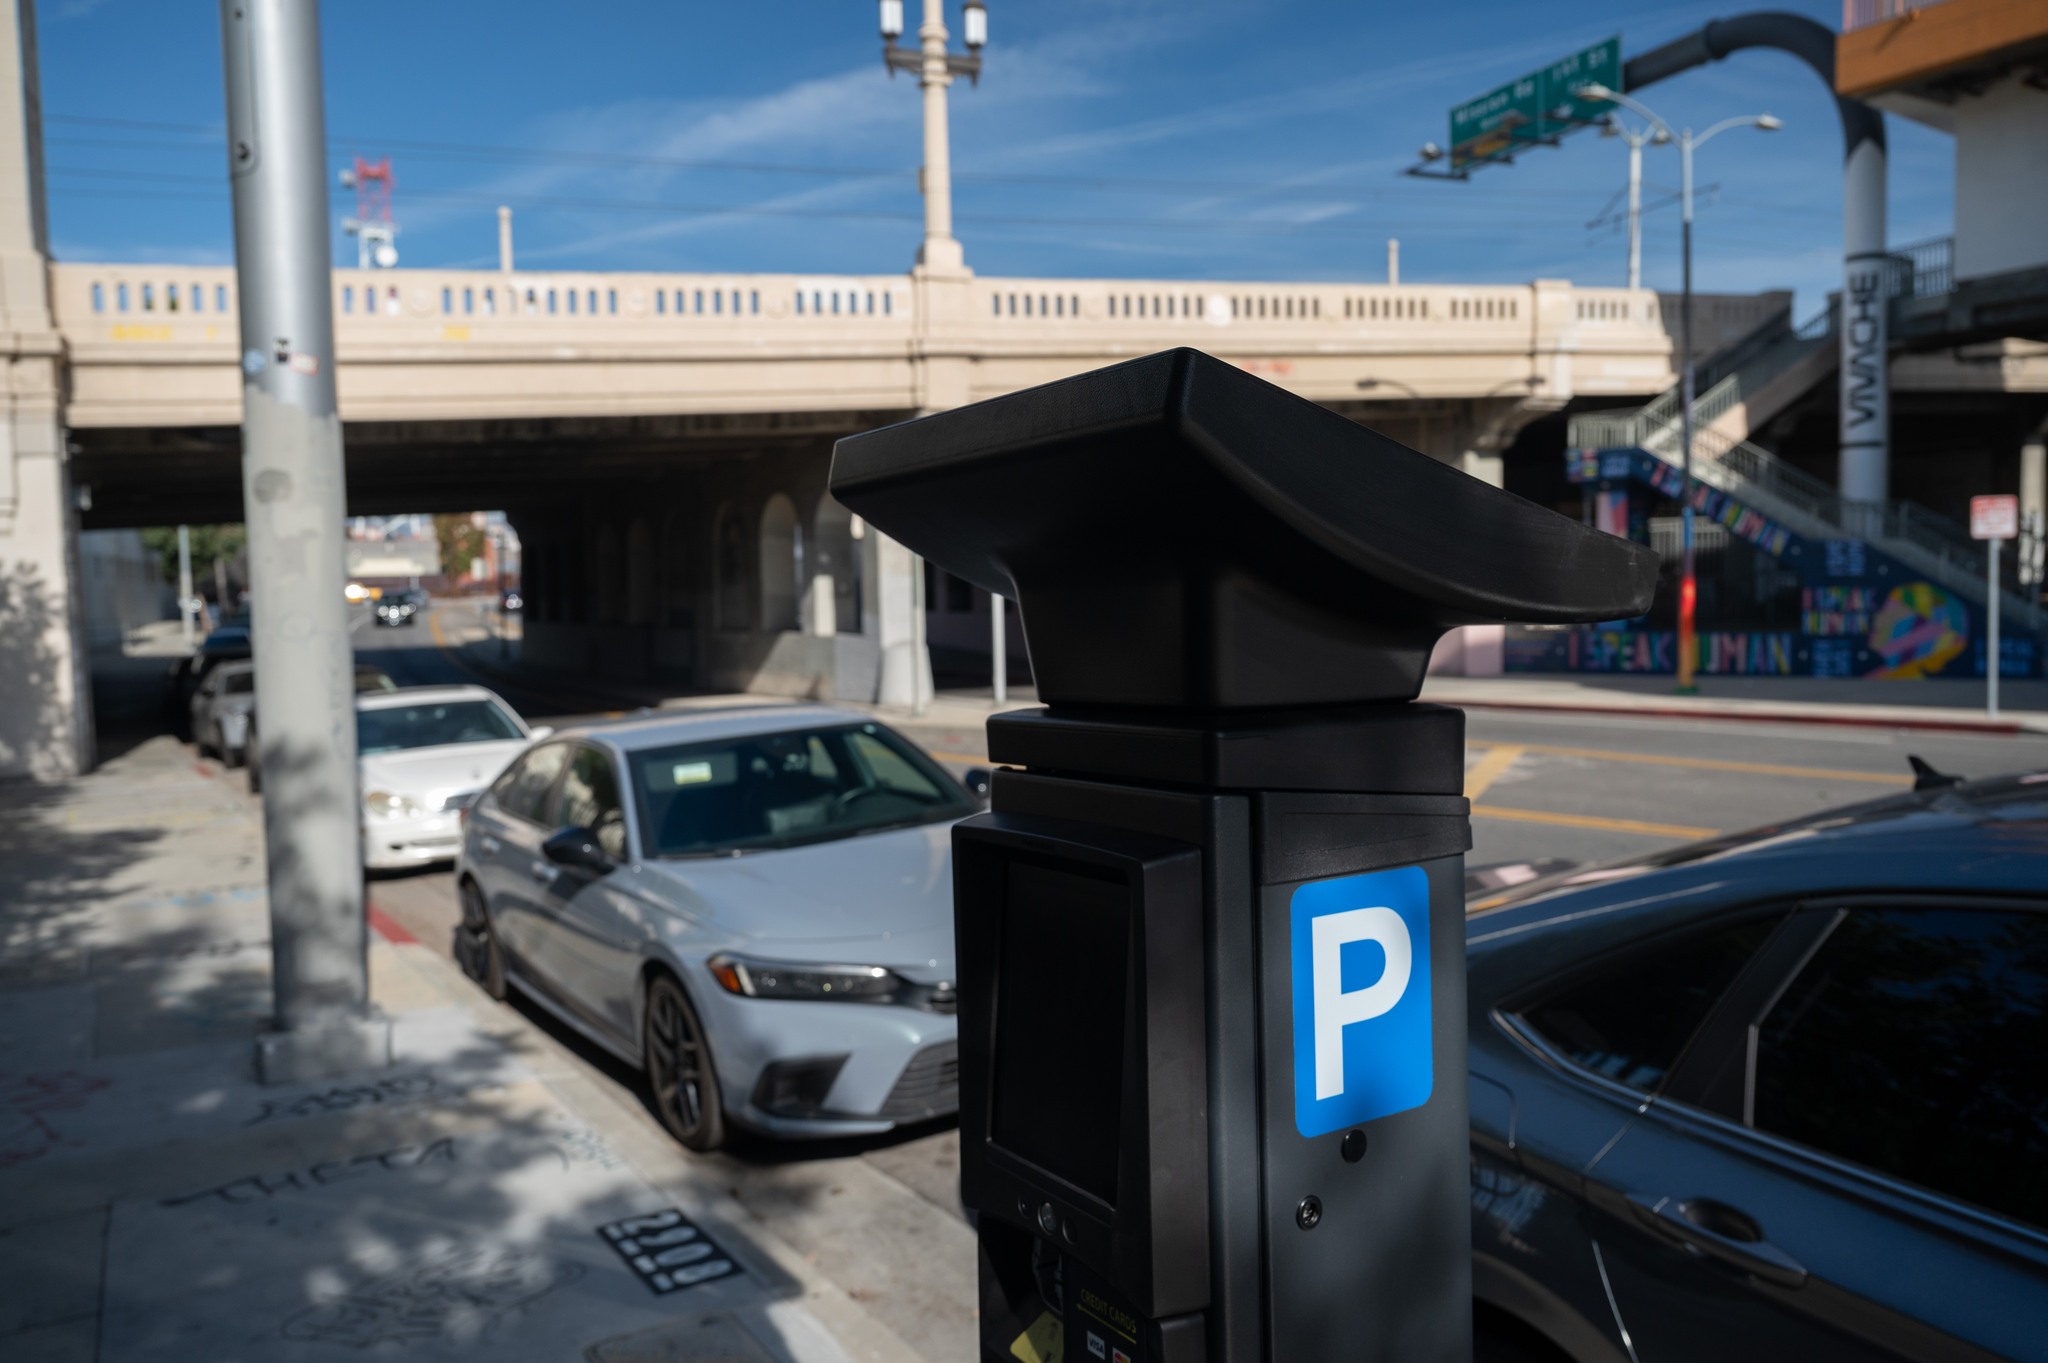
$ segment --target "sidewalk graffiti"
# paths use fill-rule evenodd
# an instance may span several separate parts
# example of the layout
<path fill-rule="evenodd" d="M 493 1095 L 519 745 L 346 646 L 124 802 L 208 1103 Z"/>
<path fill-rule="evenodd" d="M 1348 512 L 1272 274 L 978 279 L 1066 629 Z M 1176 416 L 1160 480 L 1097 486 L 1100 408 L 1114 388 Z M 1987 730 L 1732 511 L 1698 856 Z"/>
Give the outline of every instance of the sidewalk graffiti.
<path fill-rule="evenodd" d="M 243 1125 L 252 1126 L 274 1120 L 323 1115 L 352 1110 L 359 1107 L 425 1097 L 436 1090 L 436 1081 L 432 1075 L 420 1074 L 407 1076 L 391 1076 L 366 1084 L 335 1088 L 287 1101 L 266 1101 L 259 1112 Z"/>
<path fill-rule="evenodd" d="M 62 1071 L 11 1077 L 0 1074 L 0 1171 L 42 1157 L 58 1146 L 77 1146 L 83 1143 L 62 1133 L 50 1120 L 50 1114 L 82 1108 L 94 1094 L 111 1086 L 113 1080 L 72 1071 Z"/>
<path fill-rule="evenodd" d="M 602 1225 L 596 1229 L 652 1292 L 663 1294 L 718 1279 L 743 1271 L 701 1230 L 677 1209 L 672 1209 Z"/>
<path fill-rule="evenodd" d="M 459 1157 L 454 1139 L 444 1138 L 425 1145 L 407 1145 L 344 1159 L 317 1163 L 302 1169 L 274 1175 L 249 1174 L 199 1191 L 162 1199 L 159 1206 L 176 1208 L 209 1201 L 240 1205 L 265 1201 L 287 1191 L 305 1192 L 372 1174 L 418 1168 L 433 1163 L 454 1163 Z"/>
<path fill-rule="evenodd" d="M 475 1246 L 450 1250 L 425 1263 L 409 1265 L 372 1280 L 334 1300 L 303 1309 L 283 1321 L 278 1333 L 287 1340 L 333 1344 L 358 1349 L 444 1338 L 467 1341 L 483 1337 L 507 1317 L 583 1276 L 583 1264 L 554 1262 L 535 1249 L 509 1246 Z"/>

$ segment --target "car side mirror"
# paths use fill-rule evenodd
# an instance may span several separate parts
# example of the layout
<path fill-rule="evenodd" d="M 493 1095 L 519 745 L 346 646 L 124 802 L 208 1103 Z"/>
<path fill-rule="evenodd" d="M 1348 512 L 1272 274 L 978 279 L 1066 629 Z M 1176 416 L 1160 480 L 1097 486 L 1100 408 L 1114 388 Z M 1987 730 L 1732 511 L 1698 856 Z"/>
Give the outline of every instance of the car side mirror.
<path fill-rule="evenodd" d="M 589 828 L 570 826 L 559 830 L 544 841 L 541 851 L 549 861 L 561 866 L 587 870 L 599 875 L 608 874 L 619 863 L 598 844 L 595 832 Z"/>
<path fill-rule="evenodd" d="M 964 773 L 961 781 L 968 791 L 985 802 L 989 798 L 992 776 L 990 769 L 983 767 L 973 767 Z"/>
<path fill-rule="evenodd" d="M 551 736 L 555 731 L 554 726 L 543 725 L 532 727 L 529 731 L 528 736 L 530 740 L 536 742 Z"/>

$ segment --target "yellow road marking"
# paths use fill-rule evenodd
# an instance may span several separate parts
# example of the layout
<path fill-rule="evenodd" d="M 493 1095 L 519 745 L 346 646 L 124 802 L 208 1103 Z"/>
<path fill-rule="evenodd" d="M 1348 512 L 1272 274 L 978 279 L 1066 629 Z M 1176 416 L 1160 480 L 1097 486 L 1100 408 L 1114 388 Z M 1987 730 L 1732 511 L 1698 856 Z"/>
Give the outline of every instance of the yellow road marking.
<path fill-rule="evenodd" d="M 1495 780 L 1505 773 L 1522 754 L 1524 750 L 1520 745 L 1498 745 L 1493 747 L 1465 773 L 1464 793 L 1467 800 L 1478 800 Z"/>
<path fill-rule="evenodd" d="M 1472 816 L 1568 827 L 1573 827 L 1693 840 L 1716 836 L 1721 830 L 1701 827 L 1503 807 L 1474 805 L 1471 810 Z"/>
<path fill-rule="evenodd" d="M 1682 768 L 1866 783 L 1898 787 L 1910 786 L 1911 778 L 1907 776 L 1756 762 L 1643 754 L 1601 749 L 1536 744 L 1502 745 L 1471 743 L 1470 747 L 1499 751 L 1512 746 L 1512 751 L 1578 757 L 1594 760 L 1666 766 Z"/>

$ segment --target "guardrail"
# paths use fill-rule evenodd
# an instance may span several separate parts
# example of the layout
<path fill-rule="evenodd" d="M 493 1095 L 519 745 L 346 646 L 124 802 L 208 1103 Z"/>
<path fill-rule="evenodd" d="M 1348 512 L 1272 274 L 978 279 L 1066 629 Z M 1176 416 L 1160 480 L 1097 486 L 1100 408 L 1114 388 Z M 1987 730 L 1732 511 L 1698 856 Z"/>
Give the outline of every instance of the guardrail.
<path fill-rule="evenodd" d="M 1915 11 L 1934 7 L 1948 0 L 1844 0 L 1842 31 L 1847 33 L 1879 23 L 1903 17 Z"/>

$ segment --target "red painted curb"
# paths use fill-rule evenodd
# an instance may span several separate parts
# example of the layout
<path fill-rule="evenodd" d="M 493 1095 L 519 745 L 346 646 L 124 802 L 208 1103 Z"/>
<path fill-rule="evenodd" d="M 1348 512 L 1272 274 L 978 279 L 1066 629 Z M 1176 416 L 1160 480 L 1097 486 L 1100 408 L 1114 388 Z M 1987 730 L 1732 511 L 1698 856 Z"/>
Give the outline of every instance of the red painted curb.
<path fill-rule="evenodd" d="M 1976 733 L 1987 735 L 2016 735 L 2024 731 L 2017 722 L 1931 718 L 1927 719 L 1776 711 L 1697 710 L 1672 706 L 1619 707 L 1577 703 L 1551 703 L 1461 699 L 1434 702 L 1459 708 L 1594 714 L 1620 717 L 1641 716 L 1736 722 L 1768 722 Z"/>
<path fill-rule="evenodd" d="M 418 939 L 399 923 L 373 904 L 369 904 L 367 911 L 368 921 L 374 930 L 389 942 L 396 944 L 417 944 Z"/>

